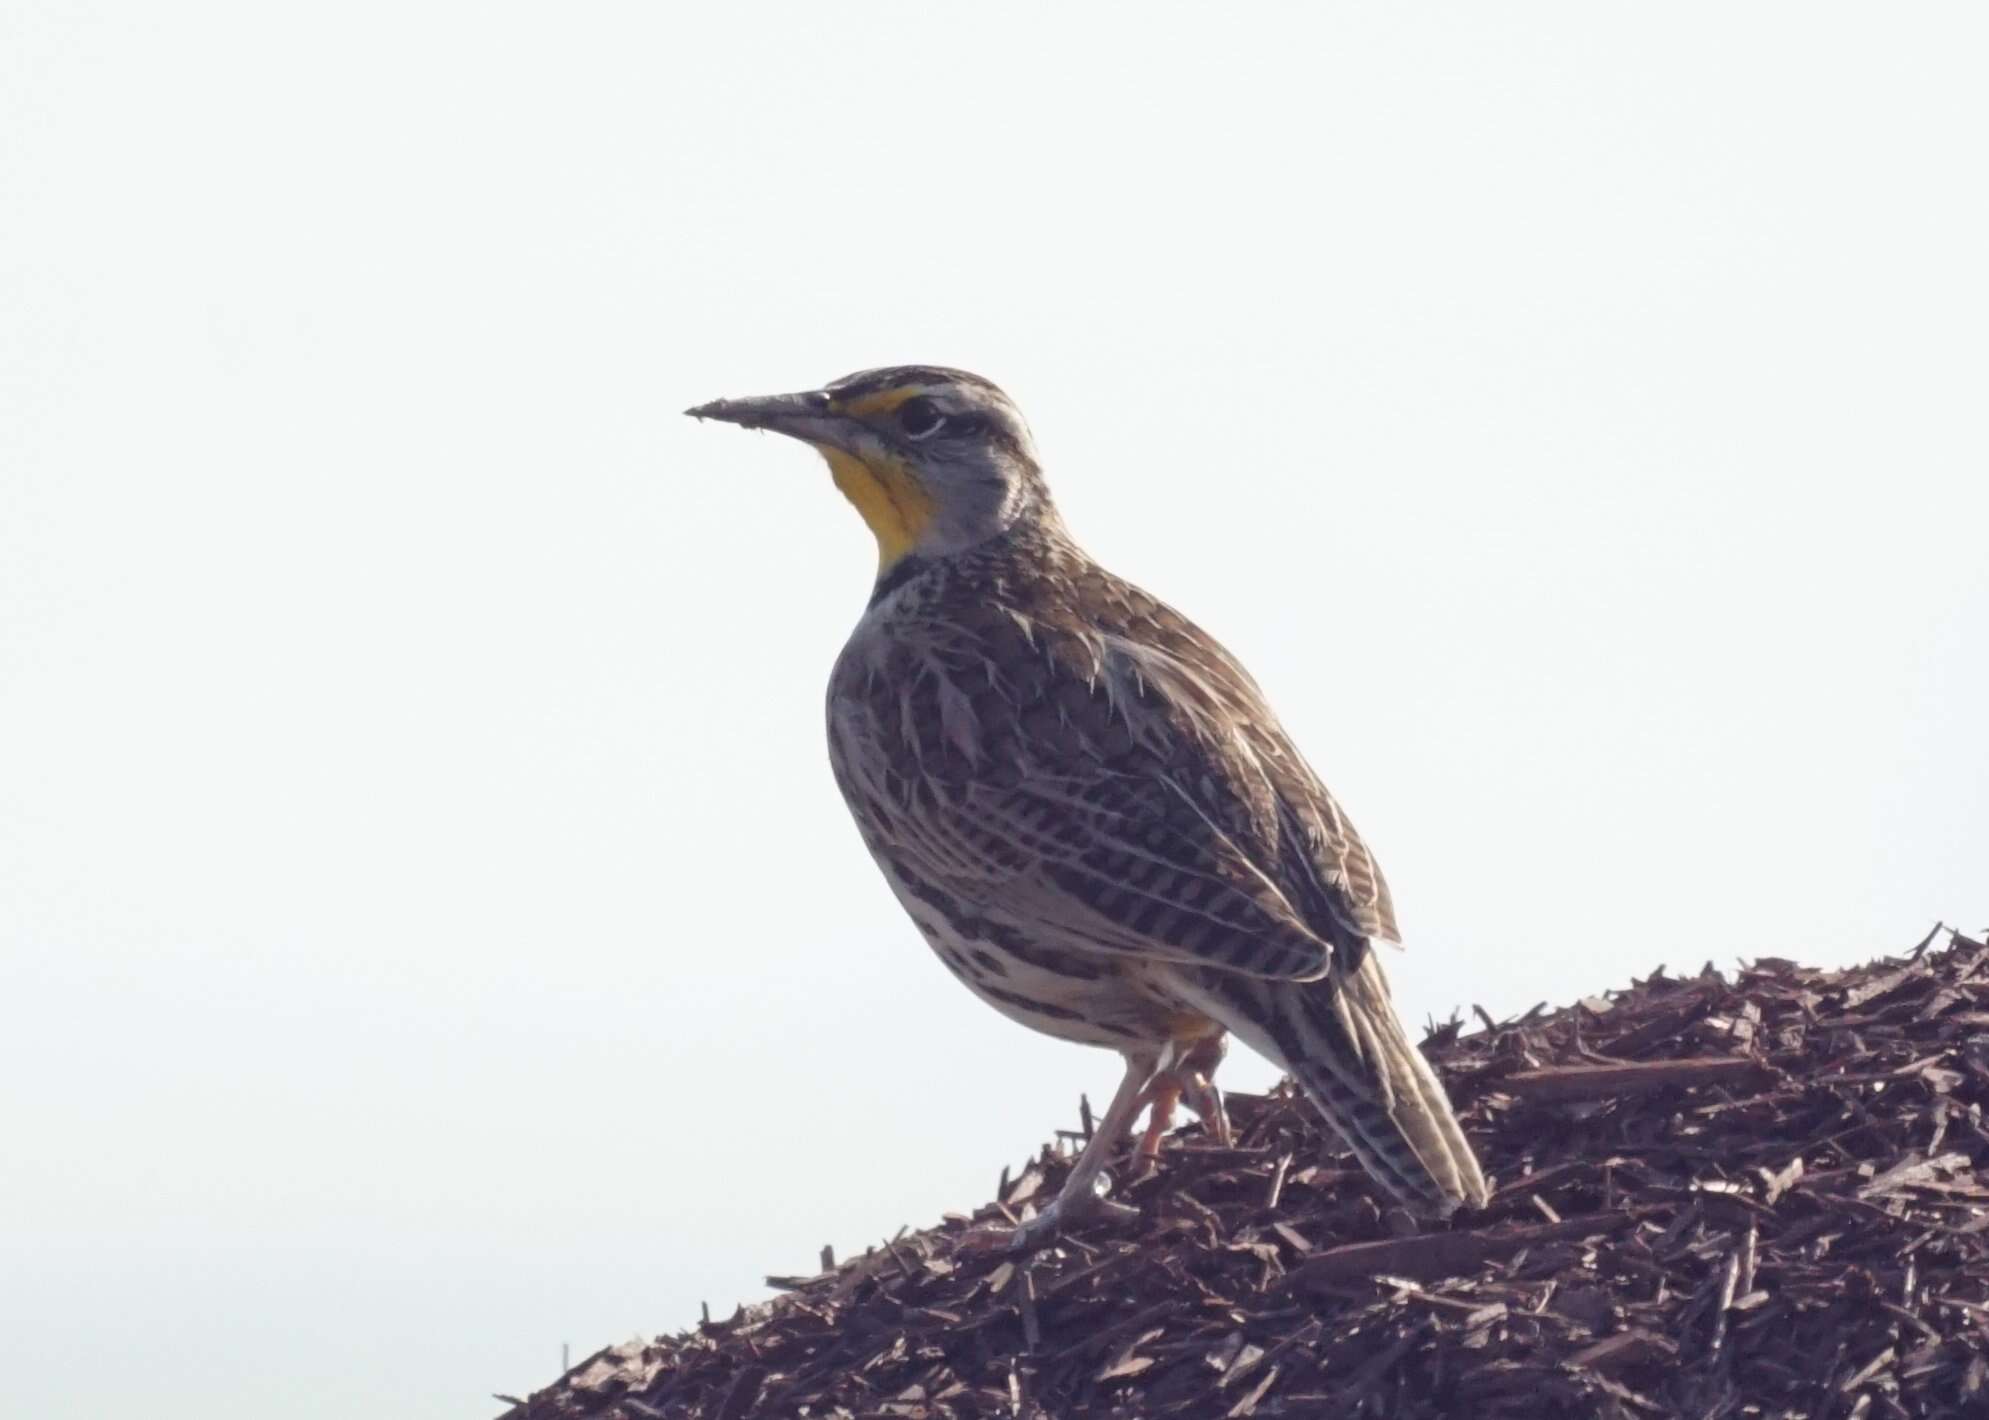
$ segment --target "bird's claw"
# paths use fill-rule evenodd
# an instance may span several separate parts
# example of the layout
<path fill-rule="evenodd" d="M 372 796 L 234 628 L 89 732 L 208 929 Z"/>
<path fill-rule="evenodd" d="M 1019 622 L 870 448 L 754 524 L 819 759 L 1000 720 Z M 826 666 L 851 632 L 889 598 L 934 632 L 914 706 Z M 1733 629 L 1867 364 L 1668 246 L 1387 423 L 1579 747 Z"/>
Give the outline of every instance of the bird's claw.
<path fill-rule="evenodd" d="M 1135 1207 L 1109 1199 L 1106 1195 L 1111 1185 L 1109 1177 L 1102 1173 L 1092 1180 L 1091 1188 L 1074 1191 L 1068 1187 L 1038 1213 L 1014 1228 L 978 1227 L 962 1234 L 956 1246 L 962 1251 L 1024 1253 L 1046 1245 L 1065 1228 L 1100 1219 L 1123 1223 L 1137 1219 L 1141 1212 Z"/>

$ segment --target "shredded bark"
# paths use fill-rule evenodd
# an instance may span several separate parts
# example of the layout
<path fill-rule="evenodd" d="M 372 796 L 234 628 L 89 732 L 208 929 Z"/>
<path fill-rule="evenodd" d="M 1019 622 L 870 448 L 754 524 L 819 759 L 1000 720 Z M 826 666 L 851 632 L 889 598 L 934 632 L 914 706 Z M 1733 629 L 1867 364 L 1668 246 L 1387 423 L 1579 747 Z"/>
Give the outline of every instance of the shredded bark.
<path fill-rule="evenodd" d="M 1465 1033 L 1455 1020 L 1426 1039 L 1497 1190 L 1489 1209 L 1420 1231 L 1373 1186 L 1303 1102 L 1286 1093 L 1229 1096 L 1237 1143 L 1222 1149 L 1191 1126 L 1115 1195 L 1140 1207 L 1138 1222 L 1087 1225 L 1026 1259 L 960 1248 L 968 1218 L 899 1237 L 813 1276 L 768 1278 L 783 1294 L 677 1335 L 607 1348 L 506 1413 L 504 1420 L 674 1420 L 769 1417 L 1371 1416 L 1376 1417 L 1899 1417 L 1989 1413 L 1989 948 L 1939 928 L 1907 957 L 1831 972 L 1776 959 L 1681 979 L 1658 973 L 1623 990 Z M 1053 1195 L 1070 1163 L 1069 1141 L 1044 1150 L 973 1216 L 977 1224 L 1013 1222 Z"/>

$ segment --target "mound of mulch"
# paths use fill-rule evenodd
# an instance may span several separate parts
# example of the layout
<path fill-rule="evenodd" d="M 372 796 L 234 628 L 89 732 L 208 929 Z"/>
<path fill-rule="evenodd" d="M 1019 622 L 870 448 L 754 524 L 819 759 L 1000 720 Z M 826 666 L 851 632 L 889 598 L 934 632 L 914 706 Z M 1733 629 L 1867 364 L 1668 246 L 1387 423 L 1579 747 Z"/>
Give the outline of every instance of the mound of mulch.
<path fill-rule="evenodd" d="M 1623 990 L 1467 1032 L 1453 1021 L 1427 1040 L 1497 1190 L 1490 1208 L 1420 1232 L 1373 1187 L 1300 1099 L 1231 1095 L 1237 1146 L 1221 1149 L 1190 1127 L 1145 1176 L 1125 1179 L 1116 1195 L 1141 1207 L 1138 1223 L 1090 1225 L 1025 1259 L 958 1249 L 967 1218 L 894 1239 L 816 1276 L 769 1278 L 783 1295 L 677 1335 L 605 1349 L 508 1413 L 505 1420 L 791 1417 L 1365 1416 L 1582 1417 L 1884 1417 L 1989 1414 L 1989 1138 L 1989 948 L 1941 928 L 1909 956 L 1838 972 L 1761 959 L 1732 975 L 1655 976 Z M 1059 1186 L 1080 1130 L 1010 1177 L 976 1221 L 1020 1218 Z"/>

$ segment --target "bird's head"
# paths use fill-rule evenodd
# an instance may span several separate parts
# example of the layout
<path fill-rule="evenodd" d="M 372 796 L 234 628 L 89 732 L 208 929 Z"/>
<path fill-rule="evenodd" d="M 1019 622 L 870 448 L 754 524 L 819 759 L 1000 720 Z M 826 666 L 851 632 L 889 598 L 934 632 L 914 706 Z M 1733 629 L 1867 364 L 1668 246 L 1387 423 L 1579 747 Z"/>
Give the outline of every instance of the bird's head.
<path fill-rule="evenodd" d="M 785 434 L 813 445 L 826 459 L 836 485 L 859 511 L 878 541 L 880 575 L 908 556 L 939 557 L 965 550 L 1005 531 L 1022 518 L 1048 515 L 1049 505 L 1028 427 L 1008 397 L 990 381 L 963 371 L 929 366 L 903 366 L 861 372 L 808 392 L 712 401 L 685 413 Z"/>

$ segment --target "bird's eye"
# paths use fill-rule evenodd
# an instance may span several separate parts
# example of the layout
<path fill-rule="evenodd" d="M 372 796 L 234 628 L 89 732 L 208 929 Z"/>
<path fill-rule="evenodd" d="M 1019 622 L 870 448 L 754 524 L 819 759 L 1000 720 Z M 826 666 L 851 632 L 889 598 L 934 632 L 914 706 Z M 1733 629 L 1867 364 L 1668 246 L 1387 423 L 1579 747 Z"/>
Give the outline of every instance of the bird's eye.
<path fill-rule="evenodd" d="M 920 395 L 906 401 L 897 409 L 897 423 L 902 432 L 911 438 L 920 439 L 933 435 L 946 423 L 945 418 L 933 401 Z"/>

